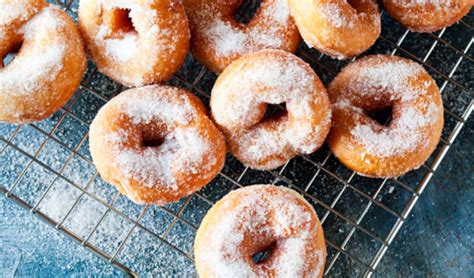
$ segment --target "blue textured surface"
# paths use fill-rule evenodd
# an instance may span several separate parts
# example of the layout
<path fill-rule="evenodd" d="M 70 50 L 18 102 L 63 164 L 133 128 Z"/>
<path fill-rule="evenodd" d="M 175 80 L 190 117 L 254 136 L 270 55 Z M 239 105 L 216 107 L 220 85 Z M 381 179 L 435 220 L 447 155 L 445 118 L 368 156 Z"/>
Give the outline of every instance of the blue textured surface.
<path fill-rule="evenodd" d="M 37 219 L 31 214 L 2 195 L 0 198 L 0 276 L 3 277 L 62 277 L 66 276 L 83 277 L 87 275 L 113 276 L 117 278 L 125 275 L 106 262 L 70 240 L 63 235 L 55 231 L 49 226 Z"/>
<path fill-rule="evenodd" d="M 474 194 L 473 173 L 474 161 L 471 155 L 473 147 L 474 121 L 471 120 L 462 132 L 419 201 L 377 270 L 376 277 L 399 276 L 421 276 L 474 277 L 474 237 L 474 207 L 473 202 Z M 123 274 L 101 259 L 92 254 L 37 219 L 31 214 L 2 196 L 0 200 L 0 275 L 8 277 L 14 273 L 16 277 L 37 275 L 46 276 L 83 276 L 87 275 L 118 276 Z M 168 214 L 155 207 L 143 221 L 145 225 L 161 234 L 171 219 Z M 178 224 L 173 227 L 181 231 L 172 233 L 168 240 L 186 249 L 190 251 L 192 235 L 187 226 Z M 150 239 L 149 252 L 161 252 L 156 241 L 145 237 L 145 241 Z M 143 250 L 127 250 L 128 255 L 126 261 L 133 260 L 134 252 L 146 252 Z M 138 240 L 138 233 L 131 240 Z"/>
<path fill-rule="evenodd" d="M 386 277 L 387 274 L 402 276 L 467 277 L 474 277 L 474 161 L 473 157 L 474 141 L 474 121 L 471 119 L 460 135 L 459 139 L 455 143 L 412 212 L 410 217 L 399 233 L 395 241 L 382 261 L 377 273 L 379 277 Z"/>

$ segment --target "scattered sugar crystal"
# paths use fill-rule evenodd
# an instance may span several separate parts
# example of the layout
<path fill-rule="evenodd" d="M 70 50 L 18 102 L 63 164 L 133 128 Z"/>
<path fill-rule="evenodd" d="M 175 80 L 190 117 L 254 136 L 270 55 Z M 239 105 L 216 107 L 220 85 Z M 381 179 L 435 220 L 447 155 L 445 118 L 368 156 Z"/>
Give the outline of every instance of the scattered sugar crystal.
<path fill-rule="evenodd" d="M 80 191 L 64 180 L 60 178 L 55 182 L 42 201 L 39 206 L 39 210 L 55 221 L 61 221 L 67 213 L 72 207 L 74 203 L 79 196 L 80 195 Z"/>
<path fill-rule="evenodd" d="M 97 201 L 91 197 L 83 195 L 76 206 L 66 220 L 64 224 L 66 228 L 67 228 L 80 237 L 84 238 L 91 232 L 94 227 L 99 221 L 106 209 L 106 206 Z"/>
<path fill-rule="evenodd" d="M 353 28 L 354 24 L 351 19 L 346 17 L 342 9 L 341 5 L 332 3 L 326 3 L 328 4 L 323 4 L 318 8 L 322 9 L 320 10 L 320 14 L 323 18 L 331 23 L 334 27 L 339 28 Z"/>

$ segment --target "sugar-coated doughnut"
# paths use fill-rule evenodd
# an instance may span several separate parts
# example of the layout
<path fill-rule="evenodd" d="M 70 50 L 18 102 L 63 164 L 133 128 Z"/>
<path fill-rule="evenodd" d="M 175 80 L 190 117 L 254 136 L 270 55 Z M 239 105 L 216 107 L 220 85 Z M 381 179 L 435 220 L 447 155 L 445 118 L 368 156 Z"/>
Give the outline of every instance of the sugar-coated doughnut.
<path fill-rule="evenodd" d="M 2 64 L 4 56 L 12 50 L 12 44 L 17 44 L 21 42 L 22 33 L 17 31 L 20 30 L 25 23 L 41 10 L 49 4 L 45 1 L 31 0 L 0 0 L 1 9 L 0 12 L 0 51 L 1 55 L 0 64 Z"/>
<path fill-rule="evenodd" d="M 338 59 L 345 59 L 357 56 L 372 46 L 380 35 L 381 29 L 381 20 L 377 4 L 375 0 L 355 0 L 351 1 L 329 0 L 289 0 L 290 8 L 299 30 L 304 40 L 310 47 L 314 47 L 323 53 Z"/>
<path fill-rule="evenodd" d="M 433 32 L 452 25 L 458 21 L 468 13 L 474 4 L 474 0 L 425 0 L 411 1 L 389 0 L 383 0 L 384 8 L 393 18 L 412 31 L 417 32 Z"/>
<path fill-rule="evenodd" d="M 182 89 L 153 85 L 126 91 L 114 98 L 103 107 L 91 124 L 90 133 L 90 148 L 92 157 L 99 173 L 104 180 L 116 186 L 118 190 L 137 203 L 150 203 L 162 205 L 175 201 L 200 189 L 219 173 L 224 164 L 226 150 L 224 137 L 206 115 L 206 109 L 198 98 Z"/>
<path fill-rule="evenodd" d="M 330 104 L 325 88 L 311 67 L 293 54 L 279 50 L 264 50 L 259 52 L 246 55 L 232 63 L 219 77 L 212 91 L 211 98 L 211 108 L 213 117 L 224 133 L 231 153 L 245 165 L 257 169 L 273 169 L 282 165 L 288 160 L 299 154 L 308 154 L 313 152 L 322 145 L 329 131 L 331 120 L 331 113 Z M 286 104 L 286 112 L 278 117 L 265 118 L 267 104 Z"/>
<path fill-rule="evenodd" d="M 88 51 L 100 71 L 116 81 L 130 87 L 134 87 L 158 83 L 168 79 L 177 71 L 184 61 L 189 50 L 190 34 L 188 23 L 184 8 L 180 1 L 172 0 L 123 0 L 119 1 L 109 0 L 81 0 L 79 7 L 79 26 L 85 40 Z"/>
<path fill-rule="evenodd" d="M 312 206 L 298 193 L 288 188 L 269 185 L 253 185 L 233 191 L 215 204 L 208 212 L 204 218 L 197 232 L 194 244 L 195 263 L 198 274 L 201 278 L 214 277 L 323 277 L 326 249 L 323 230 L 319 220 Z M 253 259 L 254 255 L 267 250 L 270 254 L 262 261 L 255 263 Z"/>
<path fill-rule="evenodd" d="M 42 1 L 24 0 L 18 1 L 0 0 L 0 121 L 19 124 L 42 120 L 50 116 L 66 103 L 77 89 L 79 85 L 86 66 L 86 58 L 79 32 L 71 18 L 63 11 Z M 18 52 L 12 61 L 7 65 L 2 64 L 6 55 Z"/>
<path fill-rule="evenodd" d="M 247 25 L 236 21 L 235 14 L 244 1 L 240 0 L 217 1 L 213 0 L 183 0 L 189 18 L 192 35 L 191 48 L 194 56 L 208 68 L 217 73 L 221 73 L 231 62 L 244 55 L 264 49 L 280 49 L 293 52 L 298 48 L 301 39 L 295 23 L 290 14 L 287 0 L 261 0 L 261 6 L 253 18 Z"/>
<path fill-rule="evenodd" d="M 396 177 L 421 166 L 433 152 L 440 139 L 444 121 L 442 99 L 436 83 L 428 73 L 417 63 L 400 57 L 384 55 L 375 55 L 362 58 L 344 68 L 331 83 L 328 90 L 330 99 L 333 104 L 333 125 L 328 139 L 328 143 L 335 156 L 349 168 L 363 175 L 371 177 Z M 392 108 L 391 122 L 386 126 L 369 117 L 368 113 L 387 108 Z"/>

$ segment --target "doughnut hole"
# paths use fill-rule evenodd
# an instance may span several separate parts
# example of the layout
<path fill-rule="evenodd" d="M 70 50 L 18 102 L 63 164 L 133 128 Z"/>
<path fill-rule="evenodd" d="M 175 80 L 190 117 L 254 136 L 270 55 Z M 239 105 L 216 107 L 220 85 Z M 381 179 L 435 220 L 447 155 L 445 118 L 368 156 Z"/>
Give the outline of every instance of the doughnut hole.
<path fill-rule="evenodd" d="M 7 66 L 12 63 L 15 58 L 20 51 L 23 45 L 23 38 L 21 38 L 16 40 L 8 46 L 7 45 L 6 49 L 7 50 L 2 53 L 0 53 L 0 69 Z"/>
<path fill-rule="evenodd" d="M 250 22 L 255 16 L 257 12 L 260 8 L 261 4 L 262 1 L 248 0 L 244 0 L 246 1 L 242 1 L 242 3 L 237 10 L 234 17 L 239 23 L 246 24 L 250 23 Z M 239 16 L 242 15 L 244 16 Z"/>
<path fill-rule="evenodd" d="M 372 10 L 372 6 L 370 5 L 368 1 L 354 0 L 348 0 L 347 3 L 348 6 L 352 7 L 355 11 L 356 14 L 361 14 L 369 12 Z"/>
<path fill-rule="evenodd" d="M 263 117 L 260 121 L 261 122 L 271 121 L 272 120 L 277 121 L 280 119 L 284 118 L 288 113 L 286 106 L 286 103 L 283 103 L 279 104 L 266 104 L 266 108 Z"/>
<path fill-rule="evenodd" d="M 138 34 L 138 33 L 133 23 L 133 20 L 130 14 L 132 10 L 121 8 L 116 8 L 104 15 L 106 22 L 108 26 L 112 32 L 112 36 L 121 37 L 128 33 L 134 34 Z"/>
<path fill-rule="evenodd" d="M 387 106 L 389 107 L 384 107 L 376 109 L 369 111 L 365 111 L 368 116 L 372 119 L 376 121 L 379 125 L 384 126 L 389 126 L 393 118 L 393 106 Z"/>
<path fill-rule="evenodd" d="M 267 245 L 262 248 L 253 254 L 252 257 L 253 262 L 257 265 L 265 264 L 267 261 L 271 259 L 272 255 L 274 255 L 275 251 L 277 247 L 277 241 L 272 241 Z"/>
<path fill-rule="evenodd" d="M 255 224 L 255 231 L 244 231 L 244 239 L 240 246 L 242 254 L 247 262 L 251 265 L 254 270 L 262 271 L 264 272 L 268 271 L 279 257 L 283 254 L 281 248 L 282 244 L 285 240 L 285 235 L 277 235 L 275 224 L 270 220 L 267 222 Z M 272 216 L 267 214 L 266 216 L 269 220 Z"/>
<path fill-rule="evenodd" d="M 141 148 L 159 148 L 165 141 L 166 136 L 169 134 L 167 127 L 163 122 L 153 121 L 145 126 L 141 127 Z"/>
<path fill-rule="evenodd" d="M 164 137 L 162 136 L 158 136 L 156 137 L 144 138 L 143 141 L 143 145 L 144 147 L 148 147 L 155 148 L 161 146 L 164 142 Z"/>

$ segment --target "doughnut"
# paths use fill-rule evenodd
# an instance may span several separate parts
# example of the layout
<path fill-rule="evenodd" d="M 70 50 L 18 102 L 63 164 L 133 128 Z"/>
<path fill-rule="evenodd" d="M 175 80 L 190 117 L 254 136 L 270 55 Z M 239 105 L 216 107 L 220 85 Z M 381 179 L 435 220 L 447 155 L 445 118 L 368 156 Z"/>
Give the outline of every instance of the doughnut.
<path fill-rule="evenodd" d="M 218 1 L 214 0 L 183 0 L 189 20 L 192 35 L 191 48 L 194 57 L 212 71 L 219 74 L 233 61 L 246 54 L 265 49 L 280 49 L 292 52 L 296 51 L 301 40 L 298 30 L 290 14 L 287 0 L 262 0 L 260 7 L 255 15 L 248 24 L 239 23 L 234 16 L 244 0 L 236 0 Z"/>
<path fill-rule="evenodd" d="M 90 150 L 95 165 L 102 178 L 136 203 L 162 205 L 176 201 L 200 189 L 215 177 L 223 167 L 226 152 L 225 139 L 206 114 L 206 109 L 198 98 L 182 89 L 156 85 L 149 86 L 128 90 L 118 95 L 101 108 L 90 127 Z"/>
<path fill-rule="evenodd" d="M 263 170 L 274 169 L 282 165 L 288 160 L 299 154 L 308 154 L 313 152 L 322 145 L 329 131 L 331 122 L 331 111 L 329 99 L 325 88 L 311 67 L 293 54 L 280 50 L 264 50 L 244 56 L 233 62 L 218 78 L 212 91 L 210 104 L 214 120 L 224 133 L 230 152 L 245 165 L 252 168 Z M 286 105 L 286 111 L 272 117 L 265 116 L 269 104 L 274 105 L 279 104 Z"/>
<path fill-rule="evenodd" d="M 79 32 L 70 17 L 63 11 L 42 1 L 24 0 L 18 1 L 0 0 L 0 121 L 16 124 L 28 123 L 45 119 L 61 108 L 72 96 L 78 87 L 86 67 L 86 58 Z M 12 53 L 18 53 L 10 63 L 4 65 L 4 59 Z"/>
<path fill-rule="evenodd" d="M 448 0 L 450 1 L 436 0 L 429 1 L 427 0 L 409 1 L 391 0 L 383 0 L 384 8 L 393 18 L 412 31 L 417 32 L 433 32 L 452 25 L 458 21 L 468 13 L 474 4 L 474 0 Z"/>
<path fill-rule="evenodd" d="M 81 32 L 85 40 L 88 52 L 100 71 L 112 79 L 128 87 L 136 87 L 158 83 L 169 79 L 180 67 L 184 61 L 189 51 L 190 33 L 184 8 L 180 1 L 170 0 L 151 0 L 147 1 L 135 0 L 81 0 L 79 7 L 79 24 Z"/>
<path fill-rule="evenodd" d="M 438 87 L 430 75 L 417 63 L 400 57 L 384 55 L 375 55 L 362 58 L 344 68 L 331 83 L 328 90 L 333 109 L 333 126 L 327 141 L 330 148 L 336 157 L 349 168 L 362 175 L 370 177 L 383 178 L 397 177 L 421 166 L 433 152 L 440 139 L 444 121 L 442 100 Z M 370 113 L 381 111 L 391 109 L 391 121 L 386 125 L 382 124 L 370 117 Z"/>
<path fill-rule="evenodd" d="M 213 206 L 205 216 L 197 232 L 194 244 L 195 262 L 198 274 L 200 278 L 213 277 L 323 277 L 326 249 L 323 229 L 314 209 L 303 197 L 292 189 L 270 185 L 252 185 L 231 192 Z M 257 263 L 253 260 L 254 255 L 265 251 L 269 252 L 269 256 Z"/>
<path fill-rule="evenodd" d="M 381 33 L 381 19 L 376 1 L 374 0 L 354 0 L 350 1 L 328 0 L 289 0 L 291 13 L 294 18 L 302 37 L 309 47 L 314 47 L 321 52 L 334 58 L 341 59 L 347 59 L 358 55 L 365 51 L 373 45 Z"/>

